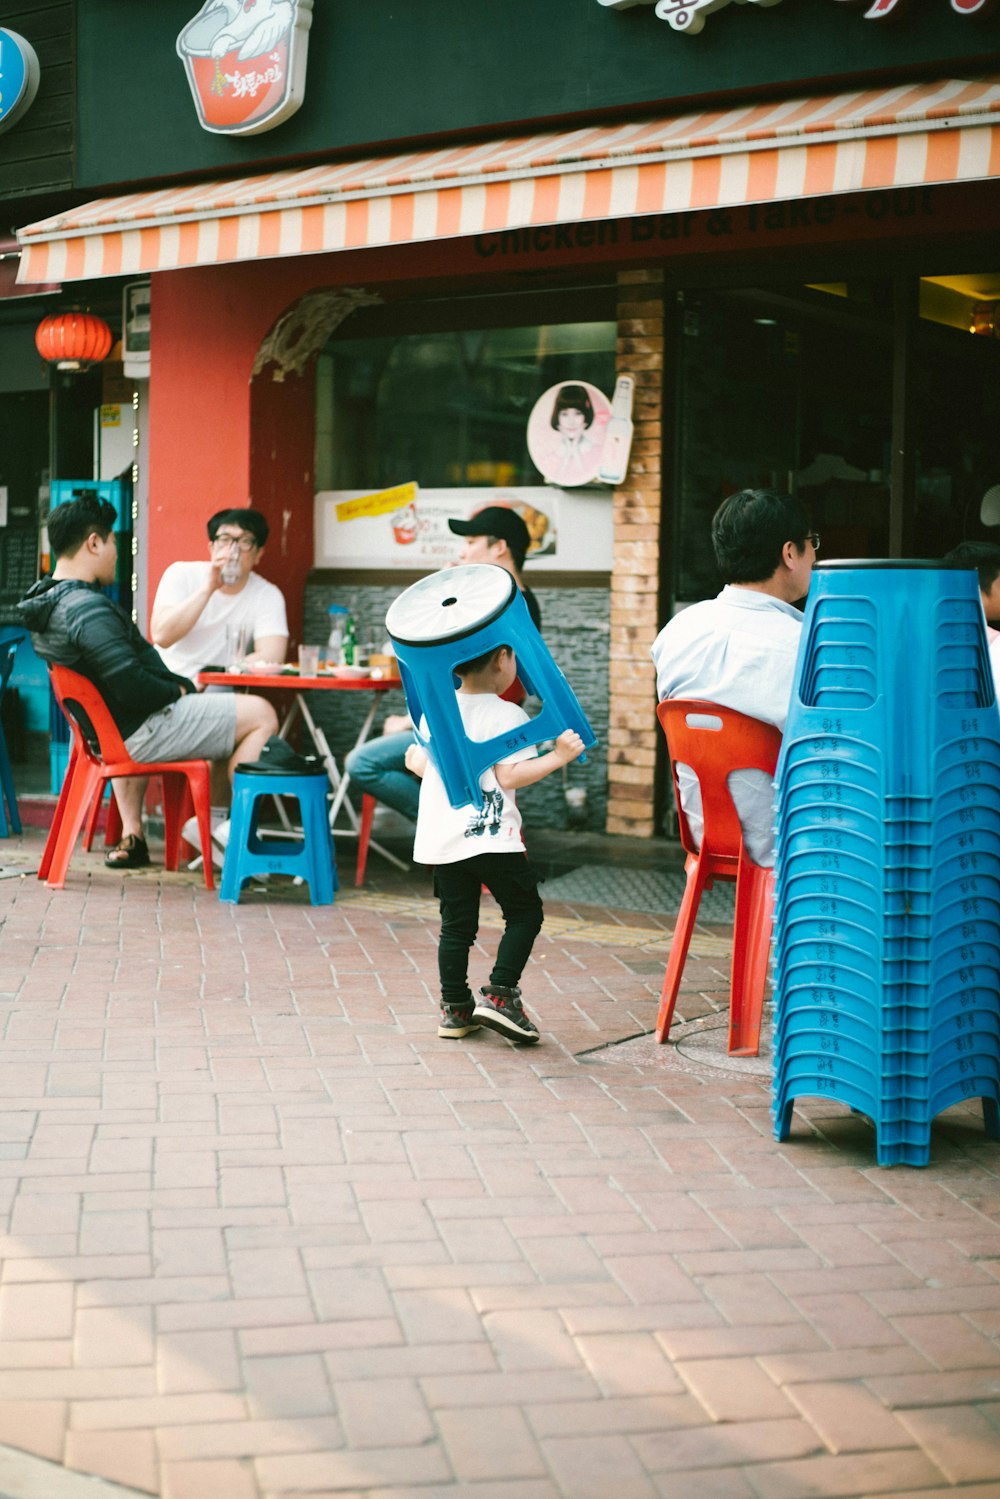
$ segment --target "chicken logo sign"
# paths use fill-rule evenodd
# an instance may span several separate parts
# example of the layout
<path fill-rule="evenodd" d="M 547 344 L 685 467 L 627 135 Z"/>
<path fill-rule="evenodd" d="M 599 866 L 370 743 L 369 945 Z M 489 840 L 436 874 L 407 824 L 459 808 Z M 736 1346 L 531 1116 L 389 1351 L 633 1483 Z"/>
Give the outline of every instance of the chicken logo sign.
<path fill-rule="evenodd" d="M 177 51 L 184 63 L 202 127 L 212 133 L 247 135 L 274 129 L 297 111 L 304 99 L 308 38 L 314 0 L 207 0 L 177 38 Z"/>

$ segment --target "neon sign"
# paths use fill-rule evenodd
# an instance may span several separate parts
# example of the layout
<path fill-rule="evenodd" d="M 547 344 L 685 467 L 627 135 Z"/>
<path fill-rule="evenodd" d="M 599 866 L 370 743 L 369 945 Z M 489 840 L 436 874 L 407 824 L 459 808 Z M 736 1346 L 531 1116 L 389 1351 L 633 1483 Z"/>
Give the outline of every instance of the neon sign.
<path fill-rule="evenodd" d="M 655 5 L 655 15 L 665 21 L 675 30 L 693 35 L 701 32 L 705 24 L 705 17 L 729 4 L 731 0 L 597 0 L 603 6 L 623 10 L 640 4 Z M 861 19 L 872 20 L 884 19 L 906 10 L 909 0 L 862 0 L 870 5 Z M 949 0 L 951 10 L 958 15 L 967 17 L 985 13 L 993 8 L 995 0 Z M 767 7 L 778 4 L 781 0 L 735 0 L 739 4 L 752 3 Z M 838 3 L 857 3 L 857 0 L 838 0 Z"/>

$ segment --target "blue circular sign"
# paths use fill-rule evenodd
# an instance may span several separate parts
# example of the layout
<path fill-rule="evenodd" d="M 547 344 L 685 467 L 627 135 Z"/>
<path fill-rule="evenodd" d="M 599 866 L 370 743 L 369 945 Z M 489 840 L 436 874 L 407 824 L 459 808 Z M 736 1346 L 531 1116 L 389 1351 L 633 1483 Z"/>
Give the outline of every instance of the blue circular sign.
<path fill-rule="evenodd" d="M 0 132 L 15 124 L 31 105 L 37 92 L 40 76 L 38 58 L 32 46 L 16 32 L 0 26 Z"/>

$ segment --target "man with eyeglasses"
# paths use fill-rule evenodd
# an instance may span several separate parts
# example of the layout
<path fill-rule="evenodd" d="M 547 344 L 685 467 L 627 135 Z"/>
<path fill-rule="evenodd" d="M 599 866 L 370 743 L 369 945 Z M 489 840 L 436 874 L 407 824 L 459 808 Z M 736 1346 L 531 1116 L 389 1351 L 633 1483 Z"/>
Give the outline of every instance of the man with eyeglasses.
<path fill-rule="evenodd" d="M 725 499 L 712 519 L 712 539 L 717 565 L 726 585 L 718 596 L 683 609 L 660 631 L 652 648 L 659 700 L 682 698 L 714 702 L 784 730 L 803 621 L 797 603 L 805 597 L 821 537 L 808 529 L 806 514 L 796 499 L 770 490 L 744 490 Z M 730 792 L 742 826 L 747 854 L 757 864 L 769 867 L 774 863 L 772 780 L 759 770 L 735 770 L 729 779 Z M 693 771 L 678 765 L 681 802 L 693 836 L 699 842 L 703 829 L 700 789 Z"/>
<path fill-rule="evenodd" d="M 161 578 L 151 613 L 151 637 L 170 670 L 193 680 L 199 671 L 211 665 L 227 665 L 227 630 L 244 629 L 254 645 L 247 659 L 284 663 L 289 640 L 285 601 L 279 589 L 254 572 L 263 558 L 270 529 L 262 513 L 249 507 L 235 507 L 216 512 L 208 522 L 209 554 L 207 562 L 176 562 L 169 565 Z"/>
<path fill-rule="evenodd" d="M 289 643 L 285 601 L 280 590 L 254 571 L 263 558 L 270 530 L 265 515 L 249 507 L 231 507 L 215 513 L 208 522 L 208 561 L 176 562 L 167 566 L 158 586 L 151 615 L 151 637 L 170 672 L 195 680 L 199 671 L 211 666 L 229 666 L 227 639 L 240 630 L 252 645 L 244 661 L 284 663 Z M 220 768 L 213 766 L 212 789 L 212 858 L 221 866 L 228 833 L 229 784 Z M 191 818 L 182 830 L 185 840 L 198 848 L 197 819 Z"/>

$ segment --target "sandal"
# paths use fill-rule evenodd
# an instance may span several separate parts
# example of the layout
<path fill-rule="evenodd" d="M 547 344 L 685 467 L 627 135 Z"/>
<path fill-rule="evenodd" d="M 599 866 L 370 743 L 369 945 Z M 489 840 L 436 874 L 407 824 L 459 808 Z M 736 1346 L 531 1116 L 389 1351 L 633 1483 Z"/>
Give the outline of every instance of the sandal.
<path fill-rule="evenodd" d="M 107 852 L 104 862 L 107 867 L 115 869 L 128 869 L 145 867 L 151 863 L 146 840 L 140 835 L 129 835 L 121 839 L 117 846 Z"/>

